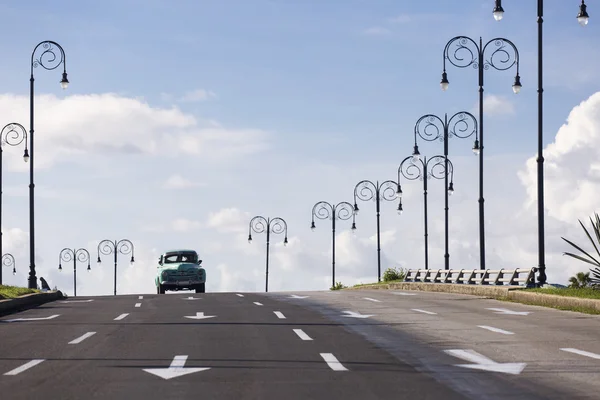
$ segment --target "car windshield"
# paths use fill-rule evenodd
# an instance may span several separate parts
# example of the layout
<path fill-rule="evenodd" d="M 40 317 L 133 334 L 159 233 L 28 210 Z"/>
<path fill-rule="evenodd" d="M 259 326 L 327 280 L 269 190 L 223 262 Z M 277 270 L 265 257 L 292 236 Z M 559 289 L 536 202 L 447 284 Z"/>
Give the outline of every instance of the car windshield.
<path fill-rule="evenodd" d="M 184 262 L 189 263 L 197 263 L 197 255 L 193 253 L 179 253 L 175 254 L 169 254 L 165 256 L 164 261 L 165 264 L 176 263 L 180 263 Z"/>

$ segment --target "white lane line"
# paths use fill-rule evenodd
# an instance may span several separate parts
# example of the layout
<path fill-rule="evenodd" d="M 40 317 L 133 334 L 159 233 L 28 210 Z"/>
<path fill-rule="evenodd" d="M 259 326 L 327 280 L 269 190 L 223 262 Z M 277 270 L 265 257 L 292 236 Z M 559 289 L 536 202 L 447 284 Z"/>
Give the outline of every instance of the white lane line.
<path fill-rule="evenodd" d="M 137 303 L 136 302 L 135 307 L 141 307 L 141 303 Z"/>
<path fill-rule="evenodd" d="M 114 320 L 121 320 L 128 316 L 129 314 L 130 313 L 126 313 L 122 314 L 115 318 Z"/>
<path fill-rule="evenodd" d="M 573 348 L 560 348 L 560 350 L 567 352 L 569 352 L 580 355 L 600 360 L 600 355 L 598 354 L 593 353 Z"/>
<path fill-rule="evenodd" d="M 25 371 L 26 370 L 31 368 L 45 361 L 44 359 L 35 359 L 23 365 L 8 372 L 4 373 L 4 375 L 11 375 L 13 376 Z"/>
<path fill-rule="evenodd" d="M 437 313 L 433 312 L 420 309 L 410 309 L 413 311 L 419 312 L 421 313 L 433 315 L 437 315 Z"/>
<path fill-rule="evenodd" d="M 375 299 L 366 297 L 362 299 L 368 300 L 374 302 L 380 302 L 382 301 Z"/>
<path fill-rule="evenodd" d="M 142 300 L 143 298 L 143 296 L 139 296 L 138 299 Z"/>
<path fill-rule="evenodd" d="M 82 342 L 84 340 L 94 335 L 97 332 L 87 332 L 87 333 L 69 342 L 68 344 L 78 344 Z"/>
<path fill-rule="evenodd" d="M 283 313 L 282 313 L 279 311 L 274 311 L 275 315 L 280 319 L 286 319 L 286 318 Z"/>
<path fill-rule="evenodd" d="M 409 296 L 413 296 L 417 294 L 413 293 L 399 292 L 392 292 L 392 294 L 397 295 Z"/>
<path fill-rule="evenodd" d="M 321 356 L 332 370 L 337 371 L 348 371 L 337 359 L 333 354 L 329 353 L 320 353 Z"/>
<path fill-rule="evenodd" d="M 312 341 L 313 339 L 306 334 L 302 329 L 293 329 L 293 330 L 300 338 L 301 339 L 305 341 Z"/>
<path fill-rule="evenodd" d="M 245 295 L 241 294 L 237 293 L 239 294 L 235 294 L 240 297 L 245 297 L 243 296 Z"/>
<path fill-rule="evenodd" d="M 259 306 L 263 306 L 264 305 L 259 302 L 254 302 L 254 304 Z"/>
<path fill-rule="evenodd" d="M 508 335 L 512 335 L 515 333 L 508 331 L 497 328 L 489 326 L 478 326 L 478 327 L 494 332 Z"/>

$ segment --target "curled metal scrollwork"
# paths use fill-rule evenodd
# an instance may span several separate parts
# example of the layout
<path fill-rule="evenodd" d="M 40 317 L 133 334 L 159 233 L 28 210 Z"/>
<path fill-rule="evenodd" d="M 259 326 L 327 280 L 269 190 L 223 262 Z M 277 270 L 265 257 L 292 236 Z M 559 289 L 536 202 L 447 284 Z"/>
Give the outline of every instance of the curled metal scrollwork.
<path fill-rule="evenodd" d="M 104 255 L 108 255 L 116 253 L 124 254 L 124 255 L 128 254 L 132 254 L 133 258 L 133 243 L 127 239 L 123 239 L 118 241 L 105 240 L 101 241 L 98 245 L 98 252 Z"/>
<path fill-rule="evenodd" d="M 398 186 L 397 182 L 389 180 L 379 183 L 380 182 L 374 183 L 368 180 L 363 180 L 356 185 L 354 190 L 355 202 L 357 198 L 363 201 L 376 200 L 378 195 L 381 200 L 390 201 L 396 200 L 397 196 L 396 192 Z"/>
<path fill-rule="evenodd" d="M 415 134 L 415 140 L 417 135 L 418 136 L 427 141 L 433 141 L 438 140 L 443 141 L 444 137 L 444 122 L 437 116 L 432 114 L 428 114 L 423 116 L 416 122 L 414 130 Z"/>
<path fill-rule="evenodd" d="M 444 52 L 444 60 L 448 60 L 453 65 L 460 68 L 465 68 L 471 66 L 476 70 L 479 66 L 479 54 L 480 50 L 478 44 L 470 38 L 465 36 L 457 36 L 450 40 L 446 45 Z M 451 48 L 452 44 L 456 47 L 452 50 Z"/>
<path fill-rule="evenodd" d="M 470 113 L 465 111 L 461 111 L 453 115 L 448 121 L 448 137 L 457 137 L 462 139 L 470 137 L 474 134 L 476 140 L 478 137 L 478 126 L 477 119 Z"/>
<path fill-rule="evenodd" d="M 267 230 L 274 234 L 280 234 L 285 232 L 287 237 L 287 224 L 285 220 L 279 217 L 268 219 L 264 217 L 260 216 L 256 216 L 249 222 L 249 237 L 252 231 L 258 234 L 265 232 Z"/>
<path fill-rule="evenodd" d="M 404 159 L 401 163 L 398 169 L 399 180 L 400 182 L 400 175 L 404 176 L 407 180 L 423 180 L 423 172 L 425 165 L 420 158 L 415 161 L 413 156 L 409 156 Z"/>
<path fill-rule="evenodd" d="M 32 69 L 40 66 L 47 70 L 54 70 L 59 66 L 66 61 L 65 53 L 62 47 L 57 43 L 53 41 L 45 41 L 38 44 L 34 49 L 32 56 Z M 39 55 L 39 57 L 35 58 L 35 54 L 40 46 L 42 47 L 42 51 Z"/>
<path fill-rule="evenodd" d="M 5 267 L 13 267 L 14 269 L 15 264 L 15 260 L 13 255 L 9 253 L 5 253 L 7 254 L 2 255 L 1 262 L 2 266 Z"/>
<path fill-rule="evenodd" d="M 423 180 L 426 176 L 427 180 L 433 178 L 438 179 L 443 179 L 448 174 L 453 174 L 453 166 L 448 158 L 449 171 L 446 173 L 445 162 L 445 157 L 441 155 L 438 155 L 424 160 L 420 159 L 415 160 L 413 156 L 406 157 L 401 163 L 398 169 L 399 181 L 400 179 L 400 174 L 409 180 Z"/>
<path fill-rule="evenodd" d="M 319 219 L 332 219 L 347 220 L 354 216 L 354 206 L 347 202 L 342 202 L 332 205 L 325 201 L 320 201 L 313 206 L 312 215 L 317 217 Z"/>
<path fill-rule="evenodd" d="M 64 248 L 59 255 L 59 262 L 71 262 L 75 258 L 80 262 L 90 262 L 90 257 L 89 252 L 85 249 L 81 248 L 74 251 L 73 249 L 68 248 Z"/>
<path fill-rule="evenodd" d="M 287 225 L 286 221 L 279 217 L 277 217 L 270 220 L 270 228 L 272 233 L 276 234 L 280 234 L 286 232 L 287 235 Z"/>
<path fill-rule="evenodd" d="M 484 69 L 488 70 L 490 67 L 502 71 L 510 69 L 513 65 L 517 64 L 518 69 L 519 55 L 517 48 L 510 40 L 502 38 L 497 38 L 487 42 L 482 51 L 484 55 L 488 45 L 493 44 L 496 48 L 484 62 Z"/>
<path fill-rule="evenodd" d="M 2 145 L 7 144 L 12 146 L 16 146 L 20 144 L 25 140 L 25 149 L 27 149 L 27 132 L 25 128 L 21 124 L 13 122 L 8 124 L 4 126 L 0 132 L 0 142 Z"/>
<path fill-rule="evenodd" d="M 448 134 L 448 138 L 457 137 L 462 139 L 470 137 L 474 134 L 477 140 L 478 135 L 478 126 L 476 118 L 470 113 L 466 111 L 462 111 L 455 114 L 446 122 L 436 115 L 428 114 L 421 117 L 415 124 L 415 140 L 417 136 L 426 141 L 444 140 L 444 133 L 447 128 Z"/>
<path fill-rule="evenodd" d="M 465 68 L 471 66 L 475 69 L 479 68 L 479 55 L 485 56 L 487 47 L 491 45 L 495 47 L 483 62 L 483 68 L 487 71 L 490 67 L 497 70 L 502 71 L 509 69 L 516 64 L 518 70 L 519 60 L 519 53 L 517 48 L 512 41 L 504 38 L 495 38 L 487 42 L 482 48 L 471 38 L 464 36 L 457 36 L 450 40 L 446 45 L 444 52 L 444 61 L 447 60 L 453 65 L 460 68 Z"/>

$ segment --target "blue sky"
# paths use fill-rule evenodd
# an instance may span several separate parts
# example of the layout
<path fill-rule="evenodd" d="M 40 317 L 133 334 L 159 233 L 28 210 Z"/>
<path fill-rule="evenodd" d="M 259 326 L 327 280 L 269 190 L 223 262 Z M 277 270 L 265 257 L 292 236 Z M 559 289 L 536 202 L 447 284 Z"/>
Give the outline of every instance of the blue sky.
<path fill-rule="evenodd" d="M 504 36 L 514 42 L 520 50 L 523 90 L 516 96 L 511 91 L 515 71 L 486 71 L 485 93 L 499 99 L 497 108 L 485 116 L 486 157 L 497 157 L 499 169 L 486 172 L 487 188 L 493 189 L 497 172 L 522 170 L 524 161 L 536 153 L 537 111 L 536 2 L 504 1 L 505 17 L 500 23 L 492 18 L 493 0 L 431 1 L 427 2 L 274 0 L 254 1 L 121 0 L 117 1 L 61 1 L 52 3 L 0 2 L 5 34 L 0 40 L 4 56 L 2 93 L 28 97 L 29 59 L 34 46 L 42 40 L 57 40 L 67 53 L 70 88 L 63 92 L 58 85 L 60 73 L 36 69 L 36 93 L 57 96 L 50 102 L 59 112 L 61 121 L 51 121 L 52 109 L 35 108 L 48 114 L 49 131 L 47 152 L 53 152 L 72 135 L 95 142 L 81 154 L 64 152 L 54 164 L 38 171 L 35 179 L 41 197 L 44 187 L 53 191 L 36 203 L 38 251 L 50 268 L 60 248 L 109 236 L 137 239 L 149 249 L 202 246 L 211 239 L 230 244 L 233 234 L 216 235 L 208 229 L 178 233 L 156 228 L 150 233 L 142 227 L 184 217 L 206 226 L 208 215 L 229 207 L 253 214 L 290 215 L 290 229 L 328 251 L 325 233 L 317 241 L 307 228 L 313 203 L 325 199 L 345 200 L 352 192 L 351 182 L 363 179 L 395 179 L 395 164 L 411 153 L 413 125 L 421 115 L 474 111 L 477 103 L 477 71 L 449 67 L 450 90 L 442 92 L 439 86 L 444 45 L 454 36 L 467 35 L 477 40 Z M 599 90 L 596 70 L 600 57 L 594 45 L 599 33 L 591 3 L 589 25 L 583 29 L 576 23 L 579 1 L 545 0 L 545 144 L 549 145 L 573 108 Z M 220 125 L 224 130 L 241 132 L 230 144 L 252 131 L 265 149 L 211 159 L 222 152 L 217 145 L 200 154 L 154 153 L 150 155 L 108 152 L 104 146 L 117 140 L 151 143 L 141 130 L 150 129 L 159 136 L 186 130 L 187 117 L 197 129 Z M 119 105 L 96 109 L 111 114 L 103 117 L 88 108 L 84 113 L 89 120 L 73 122 L 71 107 L 57 108 L 67 97 L 109 94 L 147 104 L 151 113 L 176 109 L 182 117 L 157 117 L 154 126 L 141 114 L 118 115 Z M 5 171 L 4 231 L 13 227 L 27 231 L 27 197 L 10 194 L 9 187 L 26 188 L 26 173 Z M 261 253 L 250 255 L 232 250 L 214 250 L 210 264 L 226 263 L 229 269 L 261 268 Z M 476 173 L 476 164 L 468 143 L 451 142 L 451 154 L 465 159 L 465 179 Z M 160 187 L 172 175 L 181 175 L 201 185 L 189 189 L 168 191 Z M 20 122 L 28 127 L 27 104 L 6 102 Z M 525 195 L 515 172 L 509 172 L 516 198 L 521 202 Z M 186 94 L 200 90 L 207 94 L 204 100 L 184 101 Z M 476 191 L 475 180 L 461 182 L 457 169 L 458 187 Z M 503 200 L 490 198 L 486 204 L 502 209 Z M 323 281 L 327 281 L 327 257 L 314 262 L 323 262 Z M 44 124 L 36 122 L 37 137 L 44 135 Z M 365 176 L 370 171 L 390 171 L 378 176 Z M 364 273 L 358 272 L 347 279 L 362 279 Z M 469 240 L 477 238 L 477 231 L 468 232 Z M 420 213 L 414 214 L 414 224 L 420 224 Z M 24 267 L 29 263 L 24 255 L 19 261 Z M 502 165 L 507 159 L 515 165 Z"/>

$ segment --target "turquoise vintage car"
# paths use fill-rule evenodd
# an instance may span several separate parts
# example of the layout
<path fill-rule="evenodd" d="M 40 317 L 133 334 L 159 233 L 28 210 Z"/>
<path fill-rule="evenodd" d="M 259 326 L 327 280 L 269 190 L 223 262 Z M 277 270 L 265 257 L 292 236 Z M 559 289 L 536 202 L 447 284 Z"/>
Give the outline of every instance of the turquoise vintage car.
<path fill-rule="evenodd" d="M 205 293 L 206 272 L 204 268 L 199 265 L 203 262 L 199 258 L 197 252 L 193 250 L 174 250 L 168 251 L 161 255 L 158 261 L 157 274 L 155 278 L 155 283 L 157 290 L 157 294 L 164 294 L 166 291 L 193 290 L 197 293 Z"/>

